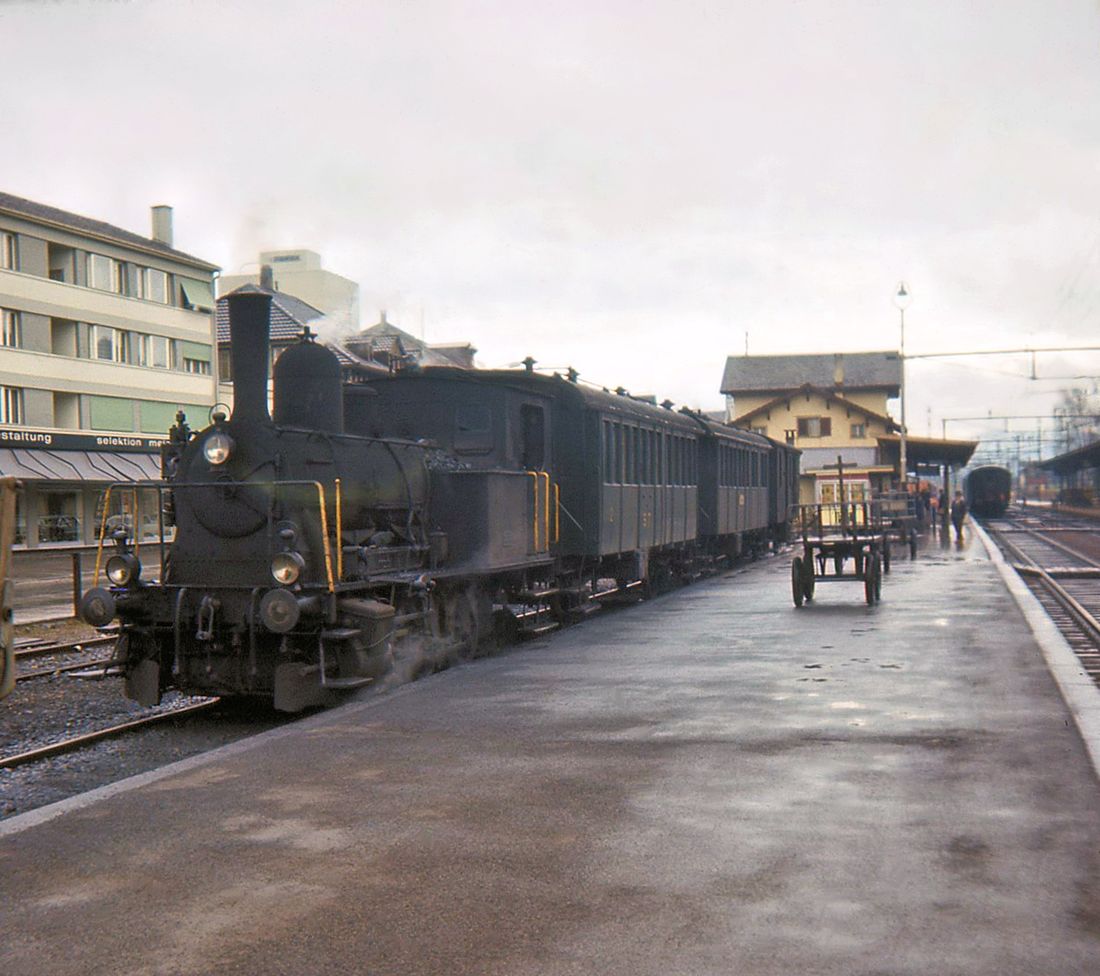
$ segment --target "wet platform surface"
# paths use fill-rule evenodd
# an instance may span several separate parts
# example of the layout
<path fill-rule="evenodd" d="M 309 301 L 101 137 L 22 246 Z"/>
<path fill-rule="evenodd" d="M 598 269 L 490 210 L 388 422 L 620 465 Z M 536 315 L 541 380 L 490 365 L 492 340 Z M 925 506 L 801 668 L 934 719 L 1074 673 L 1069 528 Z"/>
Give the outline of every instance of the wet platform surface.
<path fill-rule="evenodd" d="M 433 974 L 930 974 L 1082 974 L 1100 972 L 1100 788 L 1077 731 L 1019 611 L 978 543 L 896 560 L 877 607 L 866 608 L 859 584 L 819 585 L 814 604 L 795 611 L 790 599 L 789 556 L 598 619 L 550 638 L 317 717 L 95 798 L 9 821 L 0 832 L 2 973 Z"/>

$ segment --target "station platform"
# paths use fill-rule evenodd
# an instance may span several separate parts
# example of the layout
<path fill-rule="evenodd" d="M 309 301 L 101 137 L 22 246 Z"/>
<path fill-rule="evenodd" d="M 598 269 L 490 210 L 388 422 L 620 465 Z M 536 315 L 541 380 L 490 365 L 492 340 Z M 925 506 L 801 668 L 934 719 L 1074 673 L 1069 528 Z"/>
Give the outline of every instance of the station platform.
<path fill-rule="evenodd" d="M 0 823 L 0 973 L 16 974 L 487 974 L 668 976 L 674 974 L 901 976 L 1091 974 L 1100 971 L 1100 786 L 1082 736 L 1031 629 L 982 542 L 971 534 L 965 547 L 927 545 L 914 561 L 895 559 L 878 606 L 866 607 L 860 584 L 819 584 L 813 604 L 796 610 L 790 601 L 789 554 L 620 612 L 599 615 L 578 627 L 149 774 Z"/>

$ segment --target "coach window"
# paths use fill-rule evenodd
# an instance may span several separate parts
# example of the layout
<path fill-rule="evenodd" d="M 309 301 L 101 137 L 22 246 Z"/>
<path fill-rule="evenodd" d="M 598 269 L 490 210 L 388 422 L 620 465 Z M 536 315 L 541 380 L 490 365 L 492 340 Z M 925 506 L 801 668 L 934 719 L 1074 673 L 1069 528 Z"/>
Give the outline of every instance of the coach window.
<path fill-rule="evenodd" d="M 482 404 L 462 404 L 455 411 L 455 424 L 454 448 L 457 453 L 470 454 L 487 454 L 493 450 L 491 416 L 490 409 Z"/>
<path fill-rule="evenodd" d="M 523 405 L 520 409 L 522 438 L 522 466 L 527 470 L 543 470 L 545 462 L 545 416 L 543 408 L 535 405 Z"/>
<path fill-rule="evenodd" d="M 603 444 L 603 483 L 611 483 L 614 481 L 614 445 L 613 428 L 610 421 L 604 420 L 602 424 Z"/>

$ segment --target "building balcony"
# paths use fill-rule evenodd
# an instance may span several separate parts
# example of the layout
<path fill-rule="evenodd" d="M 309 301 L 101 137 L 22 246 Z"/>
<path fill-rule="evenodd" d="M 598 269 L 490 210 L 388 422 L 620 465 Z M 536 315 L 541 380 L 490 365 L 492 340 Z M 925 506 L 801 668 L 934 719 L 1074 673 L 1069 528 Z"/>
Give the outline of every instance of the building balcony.
<path fill-rule="evenodd" d="M 24 273 L 0 270 L 0 304 L 39 314 L 85 322 L 108 325 L 118 328 L 213 343 L 213 316 L 206 312 L 198 312 Z"/>

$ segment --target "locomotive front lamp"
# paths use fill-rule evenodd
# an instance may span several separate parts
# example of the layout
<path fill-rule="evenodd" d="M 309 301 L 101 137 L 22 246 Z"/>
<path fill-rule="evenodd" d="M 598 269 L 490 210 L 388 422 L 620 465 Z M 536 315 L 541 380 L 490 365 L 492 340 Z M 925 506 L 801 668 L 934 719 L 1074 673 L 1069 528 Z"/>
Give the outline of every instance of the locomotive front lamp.
<path fill-rule="evenodd" d="M 110 557 L 107 561 L 105 571 L 108 579 L 112 585 L 119 587 L 126 586 L 140 579 L 141 565 L 137 557 L 132 553 L 122 553 Z"/>
<path fill-rule="evenodd" d="M 208 463 L 215 466 L 223 464 L 231 457 L 234 447 L 233 439 L 227 433 L 216 431 L 208 435 L 203 445 L 203 453 Z"/>
<path fill-rule="evenodd" d="M 274 555 L 271 564 L 271 574 L 275 581 L 282 585 L 287 586 L 294 584 L 298 580 L 305 565 L 303 557 L 297 552 L 288 551 Z"/>

